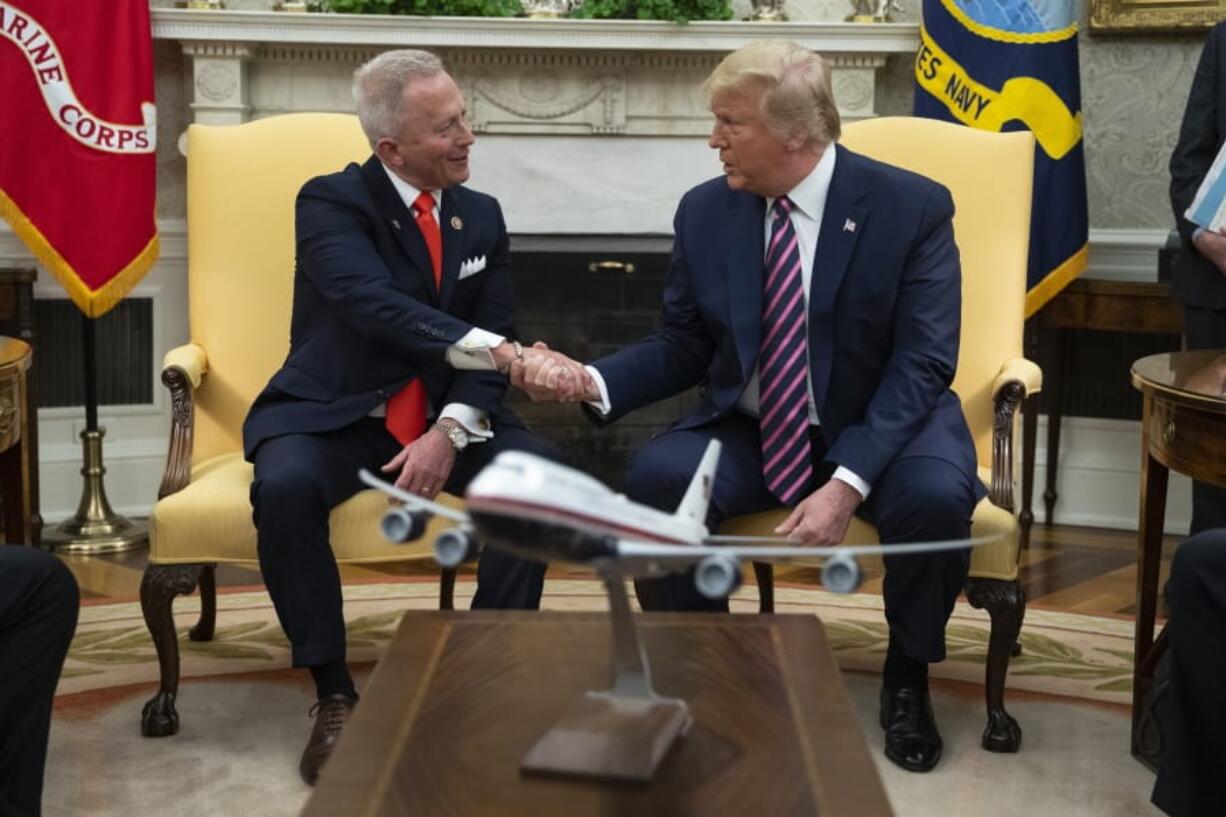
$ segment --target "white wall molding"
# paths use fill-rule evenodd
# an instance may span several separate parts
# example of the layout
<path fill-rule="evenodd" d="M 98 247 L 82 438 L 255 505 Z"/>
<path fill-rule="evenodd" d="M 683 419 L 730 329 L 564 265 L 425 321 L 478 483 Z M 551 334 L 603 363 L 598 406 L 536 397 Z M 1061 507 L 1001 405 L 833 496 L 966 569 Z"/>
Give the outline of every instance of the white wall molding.
<path fill-rule="evenodd" d="M 1060 524 L 1135 530 L 1138 522 L 1141 431 L 1139 421 L 1073 417 L 1062 417 L 1054 522 Z M 1191 515 L 1191 481 L 1184 475 L 1172 472 L 1169 481 L 1165 527 L 1167 534 L 1186 535 Z M 1036 525 L 1041 525 L 1045 517 L 1043 496 L 1048 466 L 1046 446 L 1047 416 L 1040 416 L 1038 424 L 1034 493 L 1031 506 Z M 1020 499 L 1020 484 L 1014 495 Z M 1021 444 L 1020 429 L 1017 444 Z"/>
<path fill-rule="evenodd" d="M 1169 231 L 1165 229 L 1143 228 L 1091 228 L 1089 232 L 1090 250 L 1089 265 L 1082 277 L 1096 279 L 1130 282 L 1153 282 L 1157 280 L 1157 253 L 1166 243 Z"/>
<path fill-rule="evenodd" d="M 158 219 L 156 223 L 159 231 L 159 251 L 158 262 L 163 263 L 171 261 L 186 264 L 187 254 L 187 227 L 185 219 Z M 0 264 L 8 266 L 38 266 L 23 242 L 19 239 L 6 222 L 0 221 Z M 40 273 L 36 288 L 37 297 L 67 297 L 53 278 L 40 269 Z"/>

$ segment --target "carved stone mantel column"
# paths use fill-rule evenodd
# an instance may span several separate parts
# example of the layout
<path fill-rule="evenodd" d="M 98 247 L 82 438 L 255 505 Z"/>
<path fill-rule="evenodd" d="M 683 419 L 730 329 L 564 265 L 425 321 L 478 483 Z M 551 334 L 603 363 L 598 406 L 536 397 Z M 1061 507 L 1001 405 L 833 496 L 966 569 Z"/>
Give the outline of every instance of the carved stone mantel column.
<path fill-rule="evenodd" d="M 193 79 L 193 100 L 191 104 L 195 122 L 210 125 L 229 125 L 242 123 L 248 119 L 251 108 L 249 100 L 248 65 L 255 54 L 256 46 L 250 43 L 238 42 L 183 40 L 182 44 L 183 52 L 192 59 Z"/>
<path fill-rule="evenodd" d="M 193 66 L 194 122 L 231 125 L 252 118 L 299 110 L 351 111 L 348 80 L 355 66 L 379 51 L 396 47 L 427 47 L 441 54 L 466 93 L 474 126 L 482 133 L 557 136 L 604 135 L 665 137 L 705 135 L 711 122 L 700 92 L 701 82 L 724 54 L 764 35 L 789 37 L 823 54 L 831 61 L 836 100 L 848 121 L 873 116 L 877 70 L 893 55 L 910 55 L 918 42 L 915 24 L 694 22 L 684 26 L 654 21 L 549 20 L 482 18 L 435 18 L 153 9 L 154 37 L 180 41 Z"/>

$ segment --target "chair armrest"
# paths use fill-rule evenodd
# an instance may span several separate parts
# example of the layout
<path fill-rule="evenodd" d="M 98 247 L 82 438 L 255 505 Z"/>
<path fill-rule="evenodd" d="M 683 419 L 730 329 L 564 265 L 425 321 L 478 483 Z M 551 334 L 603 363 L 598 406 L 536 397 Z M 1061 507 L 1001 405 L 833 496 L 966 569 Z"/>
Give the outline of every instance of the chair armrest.
<path fill-rule="evenodd" d="M 168 351 L 163 360 L 162 381 L 171 393 L 172 417 L 167 459 L 163 476 L 158 493 L 158 500 L 185 487 L 189 483 L 193 446 L 194 422 L 194 391 L 200 384 L 207 370 L 207 355 L 203 348 L 194 344 L 187 344 Z"/>
<path fill-rule="evenodd" d="M 1028 397 L 1041 391 L 1042 385 L 1042 372 L 1039 366 L 1030 360 L 1023 358 L 1015 358 L 1005 362 L 1002 367 L 993 384 L 993 393 L 994 397 L 998 395 L 1000 390 L 1008 383 L 1012 381 L 1019 381 L 1024 389 L 1023 398 Z"/>
<path fill-rule="evenodd" d="M 167 352 L 163 359 L 163 379 L 165 380 L 167 368 L 180 368 L 189 380 L 192 388 L 198 388 L 207 368 L 207 355 L 203 347 L 190 343 L 174 348 Z"/>
<path fill-rule="evenodd" d="M 1015 415 L 1023 400 L 1039 392 L 1042 384 L 1042 371 L 1036 364 L 1023 358 L 1015 358 L 1005 362 L 993 384 L 994 412 L 991 484 L 989 488 L 989 497 L 992 503 L 1011 512 L 1014 512 L 1013 479 L 1013 437 Z"/>

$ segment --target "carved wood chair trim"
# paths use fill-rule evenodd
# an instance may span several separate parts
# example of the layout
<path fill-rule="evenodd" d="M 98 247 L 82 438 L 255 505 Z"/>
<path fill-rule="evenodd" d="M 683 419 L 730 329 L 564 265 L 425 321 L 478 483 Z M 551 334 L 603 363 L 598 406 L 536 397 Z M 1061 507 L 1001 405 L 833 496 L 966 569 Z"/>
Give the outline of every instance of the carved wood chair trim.
<path fill-rule="evenodd" d="M 170 390 L 172 415 L 166 466 L 158 493 L 158 500 L 182 490 L 190 480 L 194 435 L 194 393 L 190 379 L 185 370 L 177 366 L 167 366 L 162 373 L 162 382 Z"/>
<path fill-rule="evenodd" d="M 991 478 L 989 497 L 992 503 L 1011 512 L 1014 512 L 1013 479 L 1013 443 L 1014 417 L 1025 395 L 1025 387 L 1021 380 L 1012 380 L 1004 384 L 995 395 L 994 412 Z"/>

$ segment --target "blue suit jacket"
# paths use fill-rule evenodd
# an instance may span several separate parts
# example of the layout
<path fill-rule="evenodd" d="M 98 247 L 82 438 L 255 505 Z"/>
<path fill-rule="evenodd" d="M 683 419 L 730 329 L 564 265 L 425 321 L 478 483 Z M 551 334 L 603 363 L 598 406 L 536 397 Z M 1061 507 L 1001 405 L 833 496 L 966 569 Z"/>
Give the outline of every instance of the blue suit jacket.
<path fill-rule="evenodd" d="M 974 447 L 956 395 L 949 389 L 956 367 L 960 328 L 961 278 L 952 226 L 953 204 L 947 189 L 928 179 L 864 157 L 840 147 L 820 229 L 809 300 L 809 346 L 813 389 L 829 461 L 846 467 L 873 485 L 895 458 L 932 455 L 951 462 L 973 478 L 976 473 Z M 730 189 L 723 177 L 702 184 L 685 194 L 674 217 L 675 240 L 659 329 L 647 338 L 594 363 L 608 385 L 612 411 L 606 422 L 704 381 L 707 387 L 698 408 L 674 427 L 700 427 L 732 411 L 756 367 L 761 341 L 765 202 L 762 197 Z"/>
<path fill-rule="evenodd" d="M 419 375 L 435 408 L 456 401 L 485 410 L 493 417 L 513 416 L 501 407 L 508 381 L 495 372 L 453 370 L 445 361 L 446 350 L 474 327 L 512 336 L 514 315 L 509 274 L 509 241 L 497 200 L 459 185 L 443 193 L 440 215 L 443 251 L 441 288 L 435 287 L 428 249 L 412 215 L 395 190 L 376 156 L 363 165 L 351 164 L 340 172 L 312 179 L 303 186 L 296 201 L 296 259 L 289 354 L 254 403 L 244 423 L 244 452 L 249 460 L 262 440 L 282 434 L 335 430 L 355 422 Z M 461 262 L 483 255 L 486 269 L 459 281 Z"/>

